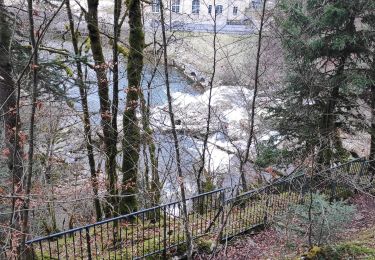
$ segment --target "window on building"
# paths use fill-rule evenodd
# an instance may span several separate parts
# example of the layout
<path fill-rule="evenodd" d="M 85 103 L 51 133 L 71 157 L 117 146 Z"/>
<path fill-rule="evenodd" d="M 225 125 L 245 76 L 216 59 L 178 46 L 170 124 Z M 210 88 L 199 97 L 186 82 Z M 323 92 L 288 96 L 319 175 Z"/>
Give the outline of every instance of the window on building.
<path fill-rule="evenodd" d="M 153 0 L 152 5 L 152 12 L 155 13 L 159 13 L 160 9 L 160 0 Z"/>
<path fill-rule="evenodd" d="M 180 0 L 172 0 L 172 3 L 171 8 L 172 12 L 179 13 L 180 13 Z"/>
<path fill-rule="evenodd" d="M 258 9 L 261 8 L 262 4 L 262 0 L 253 0 L 252 2 L 252 6 L 254 9 Z"/>
<path fill-rule="evenodd" d="M 212 5 L 209 5 L 208 8 L 208 13 L 211 14 L 212 12 Z"/>
<path fill-rule="evenodd" d="M 200 8 L 200 1 L 198 0 L 193 0 L 192 3 L 192 13 L 195 14 L 199 14 Z"/>
<path fill-rule="evenodd" d="M 223 10 L 223 6 L 221 5 L 216 5 L 215 7 L 215 11 L 216 15 L 222 14 Z"/>
<path fill-rule="evenodd" d="M 234 6 L 236 7 L 233 7 L 233 15 L 237 15 L 238 13 L 238 7 Z"/>

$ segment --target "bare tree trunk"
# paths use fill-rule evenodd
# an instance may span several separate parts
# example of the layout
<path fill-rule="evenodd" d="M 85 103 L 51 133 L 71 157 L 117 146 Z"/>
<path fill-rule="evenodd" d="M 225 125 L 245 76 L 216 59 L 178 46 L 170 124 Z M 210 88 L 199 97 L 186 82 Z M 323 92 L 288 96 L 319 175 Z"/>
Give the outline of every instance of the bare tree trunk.
<path fill-rule="evenodd" d="M 138 124 L 138 120 L 136 116 L 136 112 L 139 104 L 139 94 L 141 90 L 141 80 L 143 65 L 143 60 L 144 38 L 140 0 L 129 0 L 127 4 L 129 15 L 129 19 L 128 21 L 130 29 L 129 36 L 129 44 L 130 48 L 128 58 L 127 70 L 128 84 L 125 110 L 123 114 L 123 130 L 124 134 L 123 143 L 123 158 L 122 169 L 123 173 L 122 190 L 122 197 L 120 205 L 120 210 L 121 214 L 132 212 L 137 209 L 137 202 L 136 197 L 139 153 L 140 145 L 140 130 Z"/>
<path fill-rule="evenodd" d="M 29 125 L 29 138 L 28 147 L 29 145 L 28 155 L 27 174 L 24 185 L 26 191 L 25 192 L 26 197 L 23 204 L 22 227 L 22 237 L 20 247 L 20 254 L 21 258 L 26 259 L 30 259 L 31 252 L 25 246 L 26 239 L 28 235 L 29 231 L 29 222 L 28 224 L 29 216 L 28 217 L 30 200 L 29 195 L 31 191 L 32 182 L 33 168 L 34 159 L 33 161 L 34 151 L 34 127 L 35 123 L 36 103 L 38 82 L 38 78 L 37 73 L 39 65 L 38 64 L 38 47 L 35 36 L 36 31 L 34 27 L 33 10 L 33 4 L 32 0 L 28 0 L 29 35 L 32 48 L 32 60 L 31 67 L 32 77 L 31 110 Z"/>
<path fill-rule="evenodd" d="M 213 85 L 216 73 L 217 51 L 217 14 L 215 10 L 214 15 L 214 24 L 213 47 L 214 51 L 213 60 L 213 69 L 210 80 L 209 85 L 208 111 L 208 113 L 206 123 L 206 130 L 203 142 L 203 148 L 201 158 L 201 163 L 197 176 L 197 186 L 198 194 L 208 191 L 209 190 L 204 190 L 203 186 L 202 175 L 205 169 L 206 151 L 207 150 L 208 140 L 210 131 L 211 113 L 211 107 L 212 93 Z M 211 174 L 209 173 L 209 169 L 208 168 L 208 174 Z M 200 208 L 202 208 L 203 209 L 204 208 L 200 206 Z M 206 180 L 206 182 L 208 181 L 210 180 Z M 215 7 L 215 2 L 214 5 Z"/>
<path fill-rule="evenodd" d="M 11 205 L 1 205 L 0 210 L 5 212 L 10 210 L 14 213 L 9 218 L 5 217 L 0 217 L 0 223 L 10 223 L 10 228 L 19 232 L 20 232 L 20 218 L 15 208 L 17 199 L 15 195 L 20 193 L 22 186 L 21 182 L 23 173 L 22 160 L 23 150 L 22 145 L 19 141 L 18 135 L 21 123 L 19 116 L 19 97 L 12 75 L 12 68 L 10 54 L 11 35 L 10 24 L 8 20 L 3 0 L 0 0 L 0 47 L 2 54 L 0 60 L 0 112 L 4 126 L 5 140 L 5 147 L 8 158 L 8 167 L 11 175 L 9 176 L 12 180 L 12 187 L 10 191 L 13 197 Z M 0 236 L 0 258 L 6 254 L 1 250 L 11 245 L 2 245 L 7 239 L 7 233 L 16 233 L 1 227 Z M 15 216 L 16 213 L 18 217 Z"/>
<path fill-rule="evenodd" d="M 98 181 L 92 142 L 90 116 L 88 106 L 86 86 L 84 82 L 83 72 L 82 65 L 79 59 L 76 59 L 77 76 L 76 80 L 79 88 L 81 103 L 83 111 L 83 118 L 85 141 L 87 151 L 87 155 L 90 169 L 91 178 L 91 182 L 94 195 L 94 205 L 96 213 L 96 219 L 100 221 L 102 214 L 100 202 L 98 196 Z M 69 24 L 75 56 L 79 58 L 81 54 L 78 46 L 77 32 L 74 27 L 75 25 L 70 6 L 70 0 L 66 0 L 66 6 L 69 22 Z"/>
<path fill-rule="evenodd" d="M 250 127 L 250 131 L 249 136 L 247 142 L 244 158 L 240 158 L 240 171 L 242 187 L 243 191 L 247 191 L 247 184 L 245 176 L 244 167 L 248 160 L 254 134 L 254 125 L 255 115 L 256 101 L 259 85 L 259 81 L 260 73 L 259 69 L 261 56 L 262 40 L 263 29 L 265 21 L 265 17 L 267 0 L 263 1 L 262 11 L 258 36 L 258 42 L 256 58 L 255 75 L 254 89 L 251 110 Z"/>
<path fill-rule="evenodd" d="M 158 169 L 158 160 L 156 154 L 156 147 L 153 136 L 153 131 L 150 125 L 150 113 L 149 102 L 146 102 L 144 96 L 143 91 L 140 93 L 140 97 L 142 116 L 142 123 L 144 135 L 144 146 L 148 146 L 148 152 L 150 157 L 149 162 L 150 160 L 150 167 L 148 167 L 148 162 L 145 162 L 146 171 L 145 175 L 149 174 L 148 168 L 152 169 L 151 170 L 151 179 L 147 176 L 145 176 L 147 189 L 150 192 L 151 206 L 155 206 L 159 204 L 160 196 L 160 183 Z M 149 85 L 152 83 L 150 81 Z M 144 153 L 148 154 L 146 151 Z"/>
<path fill-rule="evenodd" d="M 192 259 L 193 248 L 193 244 L 190 228 L 187 209 L 186 200 L 184 181 L 184 177 L 182 172 L 179 142 L 177 134 L 172 105 L 172 100 L 170 88 L 168 66 L 168 62 L 167 43 L 165 26 L 164 11 L 164 5 L 162 0 L 160 0 L 160 7 L 162 35 L 164 64 L 165 82 L 167 91 L 168 107 L 171 124 L 175 150 L 176 156 L 177 169 L 178 177 L 178 183 L 179 183 L 182 202 L 182 213 L 186 238 L 187 250 L 187 258 L 188 260 Z"/>
<path fill-rule="evenodd" d="M 113 86 L 112 109 L 112 128 L 111 145 L 110 152 L 108 160 L 110 165 L 114 167 L 117 165 L 116 159 L 117 153 L 118 129 L 117 123 L 118 107 L 119 99 L 118 95 L 119 89 L 119 61 L 118 57 L 119 55 L 118 46 L 118 42 L 120 35 L 120 31 L 121 27 L 119 21 L 121 10 L 122 4 L 121 0 L 114 0 L 114 24 L 113 28 L 114 30 L 113 57 Z M 115 168 L 111 168 L 111 172 L 117 176 Z M 118 199 L 114 197 L 114 203 L 116 203 L 116 208 L 118 205 Z M 117 215 L 118 213 L 116 209 L 113 215 Z M 117 182 L 117 177 L 115 178 L 116 182 Z"/>
<path fill-rule="evenodd" d="M 106 73 L 108 65 L 106 64 L 102 48 L 102 47 L 98 25 L 98 0 L 87 0 L 88 6 L 88 11 L 86 15 L 86 19 L 88 26 L 89 36 L 91 43 L 91 49 L 95 63 L 95 70 L 98 83 L 98 88 L 100 105 L 101 123 L 103 131 L 104 152 L 106 159 L 106 163 L 105 167 L 107 176 L 109 180 L 108 186 L 108 190 L 110 197 L 108 201 L 111 207 L 107 207 L 106 212 L 107 215 L 113 215 L 117 210 L 117 190 L 116 185 L 117 181 L 116 168 L 116 164 L 112 163 L 109 158 L 113 150 L 112 146 L 117 144 L 113 141 L 114 131 L 111 122 L 112 117 L 111 114 L 111 106 L 109 98 L 109 90 L 108 81 Z"/>
<path fill-rule="evenodd" d="M 375 85 L 372 85 L 371 88 L 371 119 L 370 132 L 371 138 L 370 153 L 369 157 L 370 163 L 370 171 L 373 177 L 374 175 L 375 177 Z"/>
<path fill-rule="evenodd" d="M 47 192 L 46 196 L 48 201 L 47 204 L 48 214 L 51 220 L 51 224 L 49 224 L 46 217 L 45 220 L 41 219 L 44 224 L 44 228 L 47 232 L 49 234 L 60 232 L 57 227 L 56 214 L 54 199 L 54 178 L 51 178 L 52 172 L 51 173 L 52 164 L 51 159 L 54 155 L 54 148 L 55 144 L 59 131 L 58 131 L 60 119 L 62 119 L 59 117 L 56 118 L 57 122 L 56 123 L 50 123 L 49 134 L 47 137 L 46 143 L 47 145 L 46 152 L 44 155 L 45 161 L 41 164 L 44 164 L 45 171 L 44 172 L 45 180 L 44 187 L 46 188 Z M 48 118 L 52 122 L 53 118 Z M 51 117 L 56 117 L 55 115 Z"/>
<path fill-rule="evenodd" d="M 150 192 L 151 206 L 155 206 L 159 205 L 160 200 L 161 186 L 159 174 L 158 169 L 158 162 L 157 151 L 153 135 L 153 130 L 150 125 L 150 115 L 151 89 L 151 85 L 156 75 L 161 58 L 161 54 L 157 57 L 155 66 L 152 71 L 150 80 L 148 81 L 147 88 L 147 101 L 142 90 L 140 96 L 142 119 L 143 130 L 144 134 L 145 146 L 148 146 L 148 152 L 150 156 L 151 179 L 148 187 Z M 154 50 L 154 55 L 158 55 L 158 52 Z M 159 217 L 158 215 L 154 217 Z"/>

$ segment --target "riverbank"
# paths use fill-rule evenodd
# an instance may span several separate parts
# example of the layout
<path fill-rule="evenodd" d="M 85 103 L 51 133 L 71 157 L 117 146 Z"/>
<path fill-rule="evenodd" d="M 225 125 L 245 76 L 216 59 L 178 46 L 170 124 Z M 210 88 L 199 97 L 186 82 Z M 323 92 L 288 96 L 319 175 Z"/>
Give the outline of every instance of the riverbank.
<path fill-rule="evenodd" d="M 199 88 L 207 89 L 209 85 L 214 71 L 214 75 L 213 86 L 226 85 L 249 85 L 255 66 L 256 42 L 257 38 L 256 34 L 241 35 L 231 34 L 217 34 L 214 48 L 214 33 L 196 32 L 183 32 L 179 31 L 171 32 L 167 32 L 169 38 L 168 53 L 170 63 L 180 71 Z M 146 31 L 146 43 L 161 42 L 159 31 L 154 36 L 153 32 Z M 154 52 L 152 44 L 150 44 L 148 52 Z"/>

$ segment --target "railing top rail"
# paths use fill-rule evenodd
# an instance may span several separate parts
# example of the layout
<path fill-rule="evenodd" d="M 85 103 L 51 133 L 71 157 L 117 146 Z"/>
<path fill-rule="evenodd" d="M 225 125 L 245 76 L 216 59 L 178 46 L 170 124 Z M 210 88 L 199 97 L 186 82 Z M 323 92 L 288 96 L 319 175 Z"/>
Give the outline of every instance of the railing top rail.
<path fill-rule="evenodd" d="M 293 179 L 306 175 L 306 172 L 302 172 L 300 173 L 287 175 L 282 177 L 278 179 L 274 182 L 260 188 L 250 190 L 237 196 L 237 198 L 240 197 L 256 194 L 276 185 L 288 182 Z M 340 168 L 353 163 L 360 162 L 367 162 L 365 163 L 371 162 L 366 160 L 366 158 L 362 157 L 361 157 L 345 163 L 340 164 L 330 168 L 321 171 L 317 174 L 325 173 L 325 172 L 334 170 L 338 168 Z M 229 201 L 234 199 L 235 198 L 231 198 L 227 200 Z"/>
<path fill-rule="evenodd" d="M 261 192 L 269 188 L 279 184 L 286 183 L 293 179 L 306 175 L 307 174 L 303 172 L 295 175 L 291 175 L 285 176 L 276 180 L 276 181 L 260 188 L 253 189 L 249 191 L 243 193 L 239 195 L 234 198 L 230 198 L 226 201 L 229 201 L 240 197 L 247 196 L 260 193 Z"/>
<path fill-rule="evenodd" d="M 370 163 L 375 162 L 375 159 L 371 160 L 365 160 L 366 163 Z"/>
<path fill-rule="evenodd" d="M 344 166 L 358 162 L 369 162 L 365 159 L 367 158 L 362 157 L 360 158 L 359 158 L 352 160 L 351 161 L 340 164 L 326 169 L 320 171 L 319 174 L 334 170 L 338 168 L 340 168 Z"/>

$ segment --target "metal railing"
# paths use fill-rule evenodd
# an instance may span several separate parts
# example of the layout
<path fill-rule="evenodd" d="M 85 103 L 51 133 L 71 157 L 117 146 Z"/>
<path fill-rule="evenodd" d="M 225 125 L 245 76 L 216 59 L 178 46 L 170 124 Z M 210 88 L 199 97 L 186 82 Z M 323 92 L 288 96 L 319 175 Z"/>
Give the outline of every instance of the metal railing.
<path fill-rule="evenodd" d="M 158 256 L 164 259 L 185 251 L 185 235 L 183 219 L 181 215 L 182 202 L 178 201 L 147 209 L 73 229 L 28 241 L 27 245 L 32 248 L 34 259 L 137 259 Z M 235 196 L 227 196 L 232 189 L 225 188 L 197 195 L 186 200 L 191 233 L 194 240 L 203 236 L 213 239 L 224 224 L 222 236 L 224 240 L 271 222 L 275 216 L 283 213 L 289 205 L 302 202 L 307 189 L 307 182 L 312 190 L 320 190 L 332 197 L 337 196 L 348 188 L 347 184 L 340 180 L 348 177 L 358 183 L 372 180 L 368 170 L 370 164 L 362 158 L 321 172 L 313 176 L 303 173 L 282 178 L 270 185 Z"/>
<path fill-rule="evenodd" d="M 58 233 L 28 241 L 26 244 L 32 247 L 34 259 L 103 259 L 137 259 L 157 255 L 162 255 L 165 259 L 169 254 L 174 254 L 185 241 L 184 225 L 180 214 L 182 207 L 182 202 L 178 201 L 146 209 L 129 214 L 105 220 L 92 224 Z M 186 200 L 189 210 L 189 221 L 192 227 L 192 235 L 196 238 L 213 231 L 218 224 L 212 221 L 219 210 L 223 207 L 224 189 L 221 189 L 197 195 Z"/>

